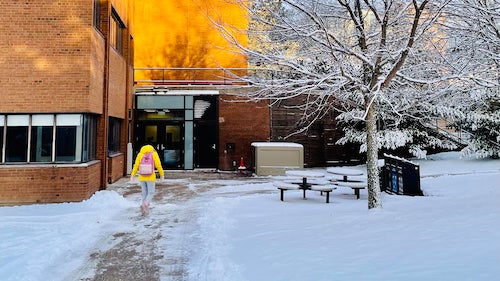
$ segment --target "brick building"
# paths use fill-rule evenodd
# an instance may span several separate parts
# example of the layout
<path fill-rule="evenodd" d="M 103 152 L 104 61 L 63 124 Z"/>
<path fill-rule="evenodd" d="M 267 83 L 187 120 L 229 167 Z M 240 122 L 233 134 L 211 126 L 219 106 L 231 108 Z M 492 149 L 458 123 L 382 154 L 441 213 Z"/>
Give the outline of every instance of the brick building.
<path fill-rule="evenodd" d="M 135 155 L 144 143 L 153 144 L 158 150 L 164 169 L 187 170 L 204 168 L 224 170 L 237 170 L 242 156 L 249 171 L 254 166 L 251 142 L 277 141 L 294 129 L 295 116 L 285 107 L 270 107 L 267 102 L 248 102 L 237 95 L 250 88 L 234 80 L 227 71 L 248 71 L 246 57 L 235 52 L 213 27 L 206 14 L 213 12 L 244 31 L 248 23 L 242 9 L 223 0 L 194 1 L 190 0 L 165 1 L 147 0 L 30 0 L 26 1 L 3 0 L 0 15 L 0 63 L 0 81 L 2 102 L 0 106 L 0 204 L 77 201 L 85 199 L 128 173 Z M 321 166 L 331 159 L 332 141 L 337 133 L 327 121 L 323 121 L 307 133 L 288 140 L 304 144 L 306 166 Z M 240 39 L 243 43 L 247 38 L 243 35 Z"/>
<path fill-rule="evenodd" d="M 133 151 L 134 156 L 144 143 L 149 143 L 156 147 L 165 168 L 170 169 L 189 169 L 205 168 L 225 170 L 237 170 L 242 156 L 248 169 L 253 166 L 251 143 L 255 141 L 268 141 L 270 137 L 270 111 L 267 103 L 237 102 L 242 101 L 238 94 L 248 89 L 232 79 L 229 72 L 247 72 L 247 59 L 230 45 L 215 28 L 209 18 L 211 14 L 231 26 L 235 26 L 243 31 L 247 26 L 248 22 L 244 8 L 224 0 L 214 0 L 196 1 L 189 0 L 167 1 L 143 0 L 135 2 L 135 73 Z M 243 34 L 239 39 L 244 45 L 247 39 Z"/>
<path fill-rule="evenodd" d="M 0 81 L 2 102 L 0 108 L 0 203 L 19 203 L 75 201 L 87 198 L 96 191 L 105 187 L 107 183 L 123 176 L 125 172 L 125 156 L 127 137 L 127 115 L 132 103 L 133 80 L 132 43 L 132 2 L 124 0 L 56 0 L 52 1 L 36 0 L 20 1 L 8 0 L 3 2 L 0 14 L 0 63 Z"/>
<path fill-rule="evenodd" d="M 335 125 L 333 116 L 329 115 L 317 122 L 306 132 L 284 139 L 288 135 L 299 129 L 296 125 L 302 113 L 289 107 L 288 103 L 302 102 L 298 100 L 287 100 L 270 107 L 268 103 L 234 102 L 238 93 L 252 90 L 232 80 L 231 72 L 240 75 L 248 71 L 247 58 L 223 38 L 210 20 L 226 24 L 231 30 L 246 30 L 248 23 L 244 8 L 230 3 L 238 1 L 214 0 L 195 1 L 191 0 L 164 1 L 142 0 L 136 2 L 135 31 L 135 75 L 133 149 L 135 155 L 143 143 L 153 143 L 168 169 L 217 168 L 223 170 L 236 170 L 243 156 L 247 168 L 253 168 L 253 154 L 251 143 L 257 141 L 286 141 L 304 144 L 304 162 L 307 167 L 323 166 L 360 157 L 357 146 L 339 146 L 334 143 L 343 134 Z M 246 34 L 235 31 L 232 35 L 244 46 L 247 42 Z M 206 114 L 200 114 L 200 109 L 206 110 Z"/>
<path fill-rule="evenodd" d="M 236 169 L 241 157 L 247 160 L 246 166 L 251 168 L 251 142 L 269 140 L 269 109 L 266 103 L 252 104 L 236 102 L 239 88 L 214 77 L 211 67 L 220 66 L 221 60 L 208 62 L 209 57 L 225 59 L 224 66 L 246 68 L 246 58 L 239 56 L 228 56 L 227 52 L 218 53 L 218 48 L 207 48 L 220 43 L 221 38 L 210 34 L 210 24 L 201 12 L 196 1 L 100 0 L 47 1 L 39 0 L 19 1 L 3 1 L 0 16 L 0 46 L 3 51 L 0 55 L 0 84 L 2 88 L 0 108 L 0 204 L 77 201 L 90 197 L 93 193 L 127 174 L 136 151 L 145 142 L 153 143 L 157 147 L 165 169 L 216 168 L 226 170 Z M 169 78 L 173 84 L 159 86 L 154 82 L 147 85 L 136 81 L 142 76 L 134 77 L 134 58 L 140 65 L 146 61 L 148 67 L 182 67 L 190 70 L 177 70 Z M 205 75 L 197 76 L 198 86 L 182 81 L 187 73 L 200 68 Z M 220 0 L 205 1 L 209 8 L 226 9 Z M 143 39 L 165 38 L 156 50 Z M 243 22 L 247 19 L 232 6 L 229 15 Z M 169 56 L 173 60 L 150 64 L 159 56 Z M 172 53 L 165 53 L 165 46 L 176 45 Z M 149 26 L 143 26 L 150 19 L 160 19 Z M 134 27 L 139 24 L 138 40 L 135 39 Z M 206 58 L 200 59 L 202 52 Z"/>
<path fill-rule="evenodd" d="M 365 155 L 360 153 L 359 154 L 360 144 L 355 144 L 337 145 L 336 141 L 343 137 L 344 133 L 341 127 L 337 125 L 335 118 L 338 113 L 331 111 L 312 123 L 312 124 L 307 130 L 296 133 L 304 126 L 300 123 L 304 111 L 296 106 L 305 102 L 302 97 L 297 97 L 292 99 L 283 100 L 278 103 L 273 104 L 270 110 L 272 117 L 270 121 L 271 133 L 271 141 L 285 141 L 299 143 L 303 145 L 304 149 L 304 165 L 307 167 L 318 167 L 342 164 L 356 164 L 365 162 Z"/>

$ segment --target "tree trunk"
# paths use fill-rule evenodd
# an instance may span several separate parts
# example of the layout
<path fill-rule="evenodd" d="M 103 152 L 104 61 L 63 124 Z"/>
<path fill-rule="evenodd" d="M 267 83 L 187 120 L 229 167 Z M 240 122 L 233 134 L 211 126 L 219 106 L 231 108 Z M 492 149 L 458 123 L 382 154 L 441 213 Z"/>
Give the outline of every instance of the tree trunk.
<path fill-rule="evenodd" d="M 378 150 L 376 138 L 377 129 L 376 126 L 376 120 L 375 115 L 374 104 L 370 104 L 367 112 L 366 119 L 366 129 L 367 137 L 366 141 L 367 149 L 367 171 L 368 181 L 367 180 L 368 187 L 368 209 L 377 208 L 381 208 L 382 206 L 380 195 L 380 184 L 379 180 L 378 159 Z"/>

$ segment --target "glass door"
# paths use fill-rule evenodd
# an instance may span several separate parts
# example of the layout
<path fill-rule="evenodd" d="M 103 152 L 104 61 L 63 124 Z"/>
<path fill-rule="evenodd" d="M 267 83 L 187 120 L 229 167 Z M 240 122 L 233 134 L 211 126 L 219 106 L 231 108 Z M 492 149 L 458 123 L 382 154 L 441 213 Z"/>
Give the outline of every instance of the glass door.
<path fill-rule="evenodd" d="M 158 152 L 163 168 L 168 169 L 176 169 L 183 168 L 184 158 L 183 156 L 184 152 L 184 139 L 183 124 L 180 122 L 158 121 L 147 121 L 137 125 L 137 143 L 141 145 L 137 149 L 138 151 L 143 144 L 151 144 Z"/>
<path fill-rule="evenodd" d="M 183 132 L 181 124 L 164 124 L 162 128 L 164 131 L 164 136 L 163 141 L 161 146 L 163 157 L 163 163 L 164 167 L 169 168 L 183 168 L 183 147 L 184 149 L 183 140 Z"/>

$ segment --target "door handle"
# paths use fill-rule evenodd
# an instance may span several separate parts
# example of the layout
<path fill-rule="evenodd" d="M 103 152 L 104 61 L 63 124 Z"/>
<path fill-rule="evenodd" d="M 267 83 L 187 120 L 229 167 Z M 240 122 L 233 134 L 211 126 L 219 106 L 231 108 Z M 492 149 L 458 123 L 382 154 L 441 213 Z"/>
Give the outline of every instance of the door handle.
<path fill-rule="evenodd" d="M 213 144 L 212 146 L 212 150 L 213 148 L 215 151 L 216 147 L 216 144 Z"/>

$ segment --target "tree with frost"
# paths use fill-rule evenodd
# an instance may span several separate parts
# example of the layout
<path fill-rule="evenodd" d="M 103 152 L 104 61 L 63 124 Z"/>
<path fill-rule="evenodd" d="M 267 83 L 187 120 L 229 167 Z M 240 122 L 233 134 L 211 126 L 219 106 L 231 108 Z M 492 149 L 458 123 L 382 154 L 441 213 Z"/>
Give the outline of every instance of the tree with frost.
<path fill-rule="evenodd" d="M 500 99 L 488 99 L 477 104 L 470 108 L 471 110 L 465 114 L 465 116 L 455 124 L 470 133 L 469 145 L 462 151 L 466 155 L 474 155 L 478 157 L 487 157 L 500 158 Z"/>
<path fill-rule="evenodd" d="M 425 0 L 267 0 L 243 1 L 233 0 L 248 9 L 250 24 L 247 32 L 250 44 L 244 45 L 235 40 L 234 32 L 239 32 L 219 23 L 221 32 L 247 55 L 249 62 L 260 70 L 240 79 L 247 80 L 256 89 L 245 95 L 252 100 L 266 99 L 273 102 L 299 97 L 305 101 L 298 105 L 304 112 L 305 128 L 332 110 L 341 111 L 339 119 L 348 125 L 345 140 L 363 142 L 362 148 L 367 155 L 368 189 L 368 209 L 381 207 L 379 179 L 379 171 L 377 167 L 378 153 L 381 147 L 398 148 L 410 143 L 417 143 L 416 139 L 425 140 L 434 145 L 448 146 L 452 145 L 428 134 L 426 130 L 437 116 L 444 118 L 461 114 L 456 101 L 468 101 L 467 93 L 461 89 L 465 84 L 463 79 L 468 75 L 458 61 L 449 61 L 447 55 L 449 46 L 448 35 L 442 23 L 446 20 L 445 10 L 452 0 L 431 1 Z M 421 147 L 414 146 L 412 153 L 425 154 Z M 419 126 L 404 127 L 409 121 Z"/>
<path fill-rule="evenodd" d="M 464 0 L 452 2 L 447 13 L 448 21 L 442 24 L 448 29 L 450 45 L 449 58 L 462 62 L 461 65 L 471 72 L 467 91 L 472 102 L 463 107 L 464 114 L 456 117 L 455 127 L 470 133 L 468 146 L 463 150 L 463 154 L 481 157 L 500 157 L 500 0 Z"/>

